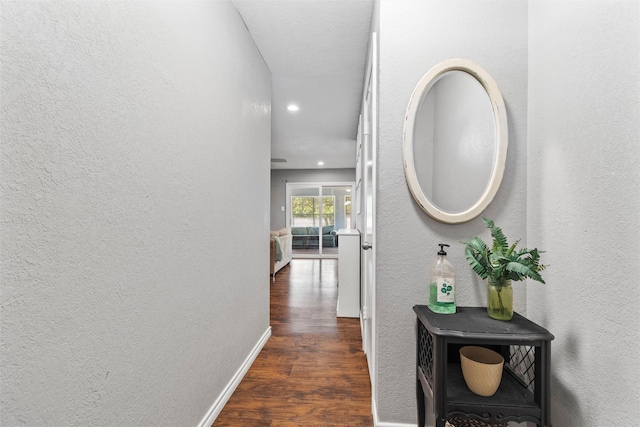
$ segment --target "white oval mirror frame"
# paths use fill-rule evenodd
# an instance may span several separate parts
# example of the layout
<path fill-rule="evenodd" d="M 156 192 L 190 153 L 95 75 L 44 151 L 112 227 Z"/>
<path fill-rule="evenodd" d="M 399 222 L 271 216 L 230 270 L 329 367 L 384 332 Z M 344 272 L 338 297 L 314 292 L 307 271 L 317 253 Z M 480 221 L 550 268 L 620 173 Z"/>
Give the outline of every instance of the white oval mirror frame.
<path fill-rule="evenodd" d="M 406 181 L 413 198 L 423 211 L 434 219 L 444 223 L 461 223 L 469 221 L 478 216 L 491 202 L 495 196 L 501 184 L 505 167 L 508 144 L 508 131 L 506 110 L 501 93 L 496 83 L 484 69 L 472 61 L 465 59 L 450 59 L 437 64 L 424 75 L 418 83 L 411 96 L 405 118 L 403 136 L 403 158 Z M 421 187 L 417 176 L 414 158 L 414 134 L 417 117 L 424 97 L 432 86 L 446 73 L 451 71 L 462 71 L 468 73 L 480 83 L 488 95 L 493 113 L 495 125 L 495 156 L 493 160 L 493 166 L 489 180 L 484 191 L 476 202 L 463 211 L 457 212 L 447 212 L 441 209 L 427 197 Z"/>

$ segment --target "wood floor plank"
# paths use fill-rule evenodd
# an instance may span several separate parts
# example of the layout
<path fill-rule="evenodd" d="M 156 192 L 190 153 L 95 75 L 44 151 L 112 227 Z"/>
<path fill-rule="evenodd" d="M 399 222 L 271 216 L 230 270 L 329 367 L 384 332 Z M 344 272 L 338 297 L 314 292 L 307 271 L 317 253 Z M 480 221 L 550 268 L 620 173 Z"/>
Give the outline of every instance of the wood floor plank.
<path fill-rule="evenodd" d="M 337 280 L 337 260 L 295 259 L 277 274 L 275 282 L 271 282 L 271 317 L 272 335 L 214 423 L 212 427 L 235 427 L 246 426 L 269 427 L 368 427 L 373 426 L 371 411 L 371 390 L 366 358 L 362 351 L 359 319 L 336 318 Z"/>

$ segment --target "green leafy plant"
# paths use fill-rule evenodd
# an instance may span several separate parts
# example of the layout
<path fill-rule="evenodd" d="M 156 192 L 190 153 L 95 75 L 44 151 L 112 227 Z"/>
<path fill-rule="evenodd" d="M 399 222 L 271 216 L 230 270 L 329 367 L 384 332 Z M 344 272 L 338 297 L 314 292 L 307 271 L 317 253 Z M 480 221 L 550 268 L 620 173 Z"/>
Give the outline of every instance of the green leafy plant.
<path fill-rule="evenodd" d="M 466 242 L 462 242 L 465 246 L 465 255 L 472 268 L 480 277 L 488 280 L 499 288 L 508 280 L 519 281 L 529 278 L 539 282 L 545 283 L 540 274 L 547 266 L 540 264 L 540 256 L 542 252 L 537 249 L 525 249 L 515 250 L 520 240 L 515 241 L 512 245 L 509 245 L 503 231 L 490 219 L 482 217 L 490 231 L 493 241 L 490 247 L 479 237 L 475 237 Z"/>

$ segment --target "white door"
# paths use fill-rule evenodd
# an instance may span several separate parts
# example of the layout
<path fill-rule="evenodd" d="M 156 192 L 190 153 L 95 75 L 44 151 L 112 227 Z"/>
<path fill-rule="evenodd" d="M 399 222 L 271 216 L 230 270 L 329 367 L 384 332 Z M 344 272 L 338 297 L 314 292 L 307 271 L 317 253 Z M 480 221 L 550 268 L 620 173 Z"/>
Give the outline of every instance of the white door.
<path fill-rule="evenodd" d="M 376 298 L 375 273 L 376 257 L 375 234 L 376 158 L 377 124 L 376 110 L 377 106 L 377 35 L 373 32 L 369 60 L 369 66 L 366 79 L 361 130 L 361 150 L 359 154 L 361 177 L 361 183 L 358 187 L 360 192 L 361 214 L 359 225 L 362 238 L 362 250 L 361 254 L 362 268 L 361 312 L 363 336 L 363 345 L 367 358 L 372 387 L 372 399 L 376 401 L 377 388 L 376 384 L 377 372 L 376 357 L 377 353 L 376 338 L 376 313 L 375 304 Z"/>

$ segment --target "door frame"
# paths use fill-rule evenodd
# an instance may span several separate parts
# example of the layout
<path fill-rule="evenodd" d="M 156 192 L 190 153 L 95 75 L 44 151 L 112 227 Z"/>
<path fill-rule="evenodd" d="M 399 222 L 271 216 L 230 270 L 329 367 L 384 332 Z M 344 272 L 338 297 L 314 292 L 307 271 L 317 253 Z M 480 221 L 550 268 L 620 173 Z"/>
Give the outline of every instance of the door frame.
<path fill-rule="evenodd" d="M 376 205 L 377 183 L 377 145 L 378 133 L 377 104 L 378 90 L 377 85 L 378 47 L 377 32 L 372 32 L 363 93 L 362 108 L 358 138 L 358 151 L 357 191 L 359 217 L 357 222 L 363 241 L 372 245 L 369 250 L 361 249 L 361 324 L 363 340 L 363 349 L 366 354 L 371 382 L 372 406 L 375 416 L 375 411 L 377 399 L 377 350 L 376 277 Z"/>

